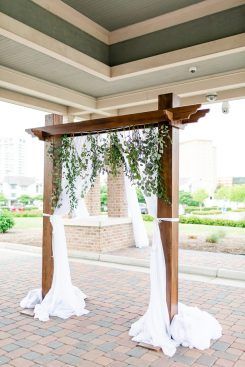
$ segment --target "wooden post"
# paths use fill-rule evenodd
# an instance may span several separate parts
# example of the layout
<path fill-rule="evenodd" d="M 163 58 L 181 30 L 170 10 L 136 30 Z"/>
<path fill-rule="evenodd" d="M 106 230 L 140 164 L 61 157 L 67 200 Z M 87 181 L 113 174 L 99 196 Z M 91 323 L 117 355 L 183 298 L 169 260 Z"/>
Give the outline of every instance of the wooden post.
<path fill-rule="evenodd" d="M 53 271 L 52 244 L 52 226 L 50 222 L 50 218 L 47 216 L 43 216 L 43 229 L 42 252 L 42 295 L 44 298 L 50 288 L 52 283 Z M 52 214 L 52 195 L 54 182 L 53 177 L 54 171 L 53 166 L 53 162 L 48 153 L 51 143 L 58 144 L 59 138 L 52 138 L 49 143 L 46 141 L 44 145 L 44 180 L 43 203 L 43 212 L 48 215 Z M 50 114 L 45 116 L 45 126 L 61 124 L 63 120 L 63 116 L 58 115 L 54 114 Z"/>
<path fill-rule="evenodd" d="M 172 142 L 169 142 L 164 154 L 163 164 L 164 170 L 164 177 L 167 187 L 167 191 L 170 202 L 170 204 L 166 204 L 163 200 L 158 199 L 158 213 L 157 211 L 158 218 L 178 218 L 179 192 L 179 130 L 175 127 L 169 126 L 169 131 Z M 166 267 L 166 288 L 167 302 L 170 319 L 171 321 L 173 317 L 178 311 L 178 222 L 173 221 L 163 221 L 159 223 L 160 230 L 163 249 L 165 257 Z M 170 93 L 158 96 L 158 109 L 178 107 L 180 104 L 178 97 Z"/>

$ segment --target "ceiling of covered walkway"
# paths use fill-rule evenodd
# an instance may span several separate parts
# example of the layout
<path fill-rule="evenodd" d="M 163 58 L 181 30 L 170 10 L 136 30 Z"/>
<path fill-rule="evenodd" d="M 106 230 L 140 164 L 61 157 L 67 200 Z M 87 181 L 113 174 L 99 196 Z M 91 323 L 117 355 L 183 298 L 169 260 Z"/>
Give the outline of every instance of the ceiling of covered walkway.
<path fill-rule="evenodd" d="M 245 37 L 244 33 L 245 7 L 245 0 L 165 0 L 62 0 L 0 0 L 0 99 L 71 116 L 93 117 L 99 115 L 107 115 L 151 109 L 156 102 L 158 94 L 172 92 L 179 94 L 184 103 L 203 102 L 207 93 L 217 92 L 219 100 L 245 97 Z M 197 68 L 195 73 L 190 72 L 192 67 Z"/>

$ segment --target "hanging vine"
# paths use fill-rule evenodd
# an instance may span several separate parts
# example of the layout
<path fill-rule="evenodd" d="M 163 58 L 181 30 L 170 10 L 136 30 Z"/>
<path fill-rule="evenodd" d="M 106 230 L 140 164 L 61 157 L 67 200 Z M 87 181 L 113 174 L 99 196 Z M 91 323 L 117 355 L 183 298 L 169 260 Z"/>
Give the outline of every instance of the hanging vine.
<path fill-rule="evenodd" d="M 137 184 L 146 196 L 154 194 L 169 203 L 163 171 L 164 171 L 163 160 L 165 149 L 170 140 L 168 126 L 161 124 L 157 127 L 149 127 L 141 129 L 133 128 L 126 132 L 112 132 L 105 134 L 91 134 L 86 136 L 80 148 L 76 145 L 78 138 L 62 136 L 60 145 L 51 145 L 49 153 L 54 162 L 54 178 L 53 207 L 59 205 L 59 198 L 62 190 L 61 177 L 63 177 L 65 184 L 65 190 L 69 197 L 71 210 L 76 208 L 78 199 L 76 190 L 78 176 L 82 178 L 81 196 L 83 196 L 88 188 L 93 185 L 99 174 L 106 172 L 116 177 L 123 170 L 133 184 Z"/>

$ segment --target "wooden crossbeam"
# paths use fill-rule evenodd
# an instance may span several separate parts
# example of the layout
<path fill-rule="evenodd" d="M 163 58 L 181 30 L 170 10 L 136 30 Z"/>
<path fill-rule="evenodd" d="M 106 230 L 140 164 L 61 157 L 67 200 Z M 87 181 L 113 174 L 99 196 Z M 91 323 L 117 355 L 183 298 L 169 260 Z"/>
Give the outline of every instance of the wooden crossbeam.
<path fill-rule="evenodd" d="M 63 124 L 34 128 L 26 130 L 30 134 L 37 137 L 41 140 L 45 140 L 52 136 L 56 136 L 67 135 L 67 136 L 80 135 L 90 133 L 101 133 L 114 130 L 120 131 L 129 129 L 133 127 L 140 128 L 150 125 L 158 124 L 159 122 L 168 124 L 177 127 L 192 121 L 194 115 L 196 119 L 205 115 L 209 110 L 197 110 L 202 105 L 198 104 L 188 106 L 158 110 L 119 116 L 109 117 L 83 121 L 74 123 Z"/>

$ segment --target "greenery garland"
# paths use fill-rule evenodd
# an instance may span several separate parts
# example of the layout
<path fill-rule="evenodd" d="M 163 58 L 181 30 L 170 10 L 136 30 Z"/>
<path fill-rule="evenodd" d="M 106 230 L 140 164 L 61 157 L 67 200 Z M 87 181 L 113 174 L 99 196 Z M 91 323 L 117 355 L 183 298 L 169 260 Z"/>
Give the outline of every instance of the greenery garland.
<path fill-rule="evenodd" d="M 145 195 L 149 196 L 155 194 L 166 202 L 169 202 L 166 188 L 166 184 L 163 178 L 163 159 L 165 149 L 170 140 L 169 133 L 169 127 L 160 123 L 158 127 L 149 127 L 142 129 L 137 129 L 133 128 L 125 133 L 119 132 L 112 132 L 105 134 L 92 134 L 86 136 L 86 141 L 78 153 L 73 137 L 62 136 L 60 144 L 57 146 L 52 144 L 49 150 L 50 157 L 54 160 L 54 189 L 52 201 L 54 209 L 59 203 L 59 198 L 62 190 L 61 179 L 61 170 L 63 173 L 63 178 L 65 181 L 65 188 L 69 197 L 71 210 L 76 209 L 78 202 L 76 188 L 76 182 L 79 176 L 83 179 L 83 187 L 81 190 L 81 197 L 83 197 L 89 187 L 94 185 L 96 178 L 102 173 L 108 173 L 116 176 L 123 170 L 132 183 L 137 185 Z M 91 169 L 88 169 L 90 164 Z M 87 174 L 91 171 L 90 175 Z"/>

